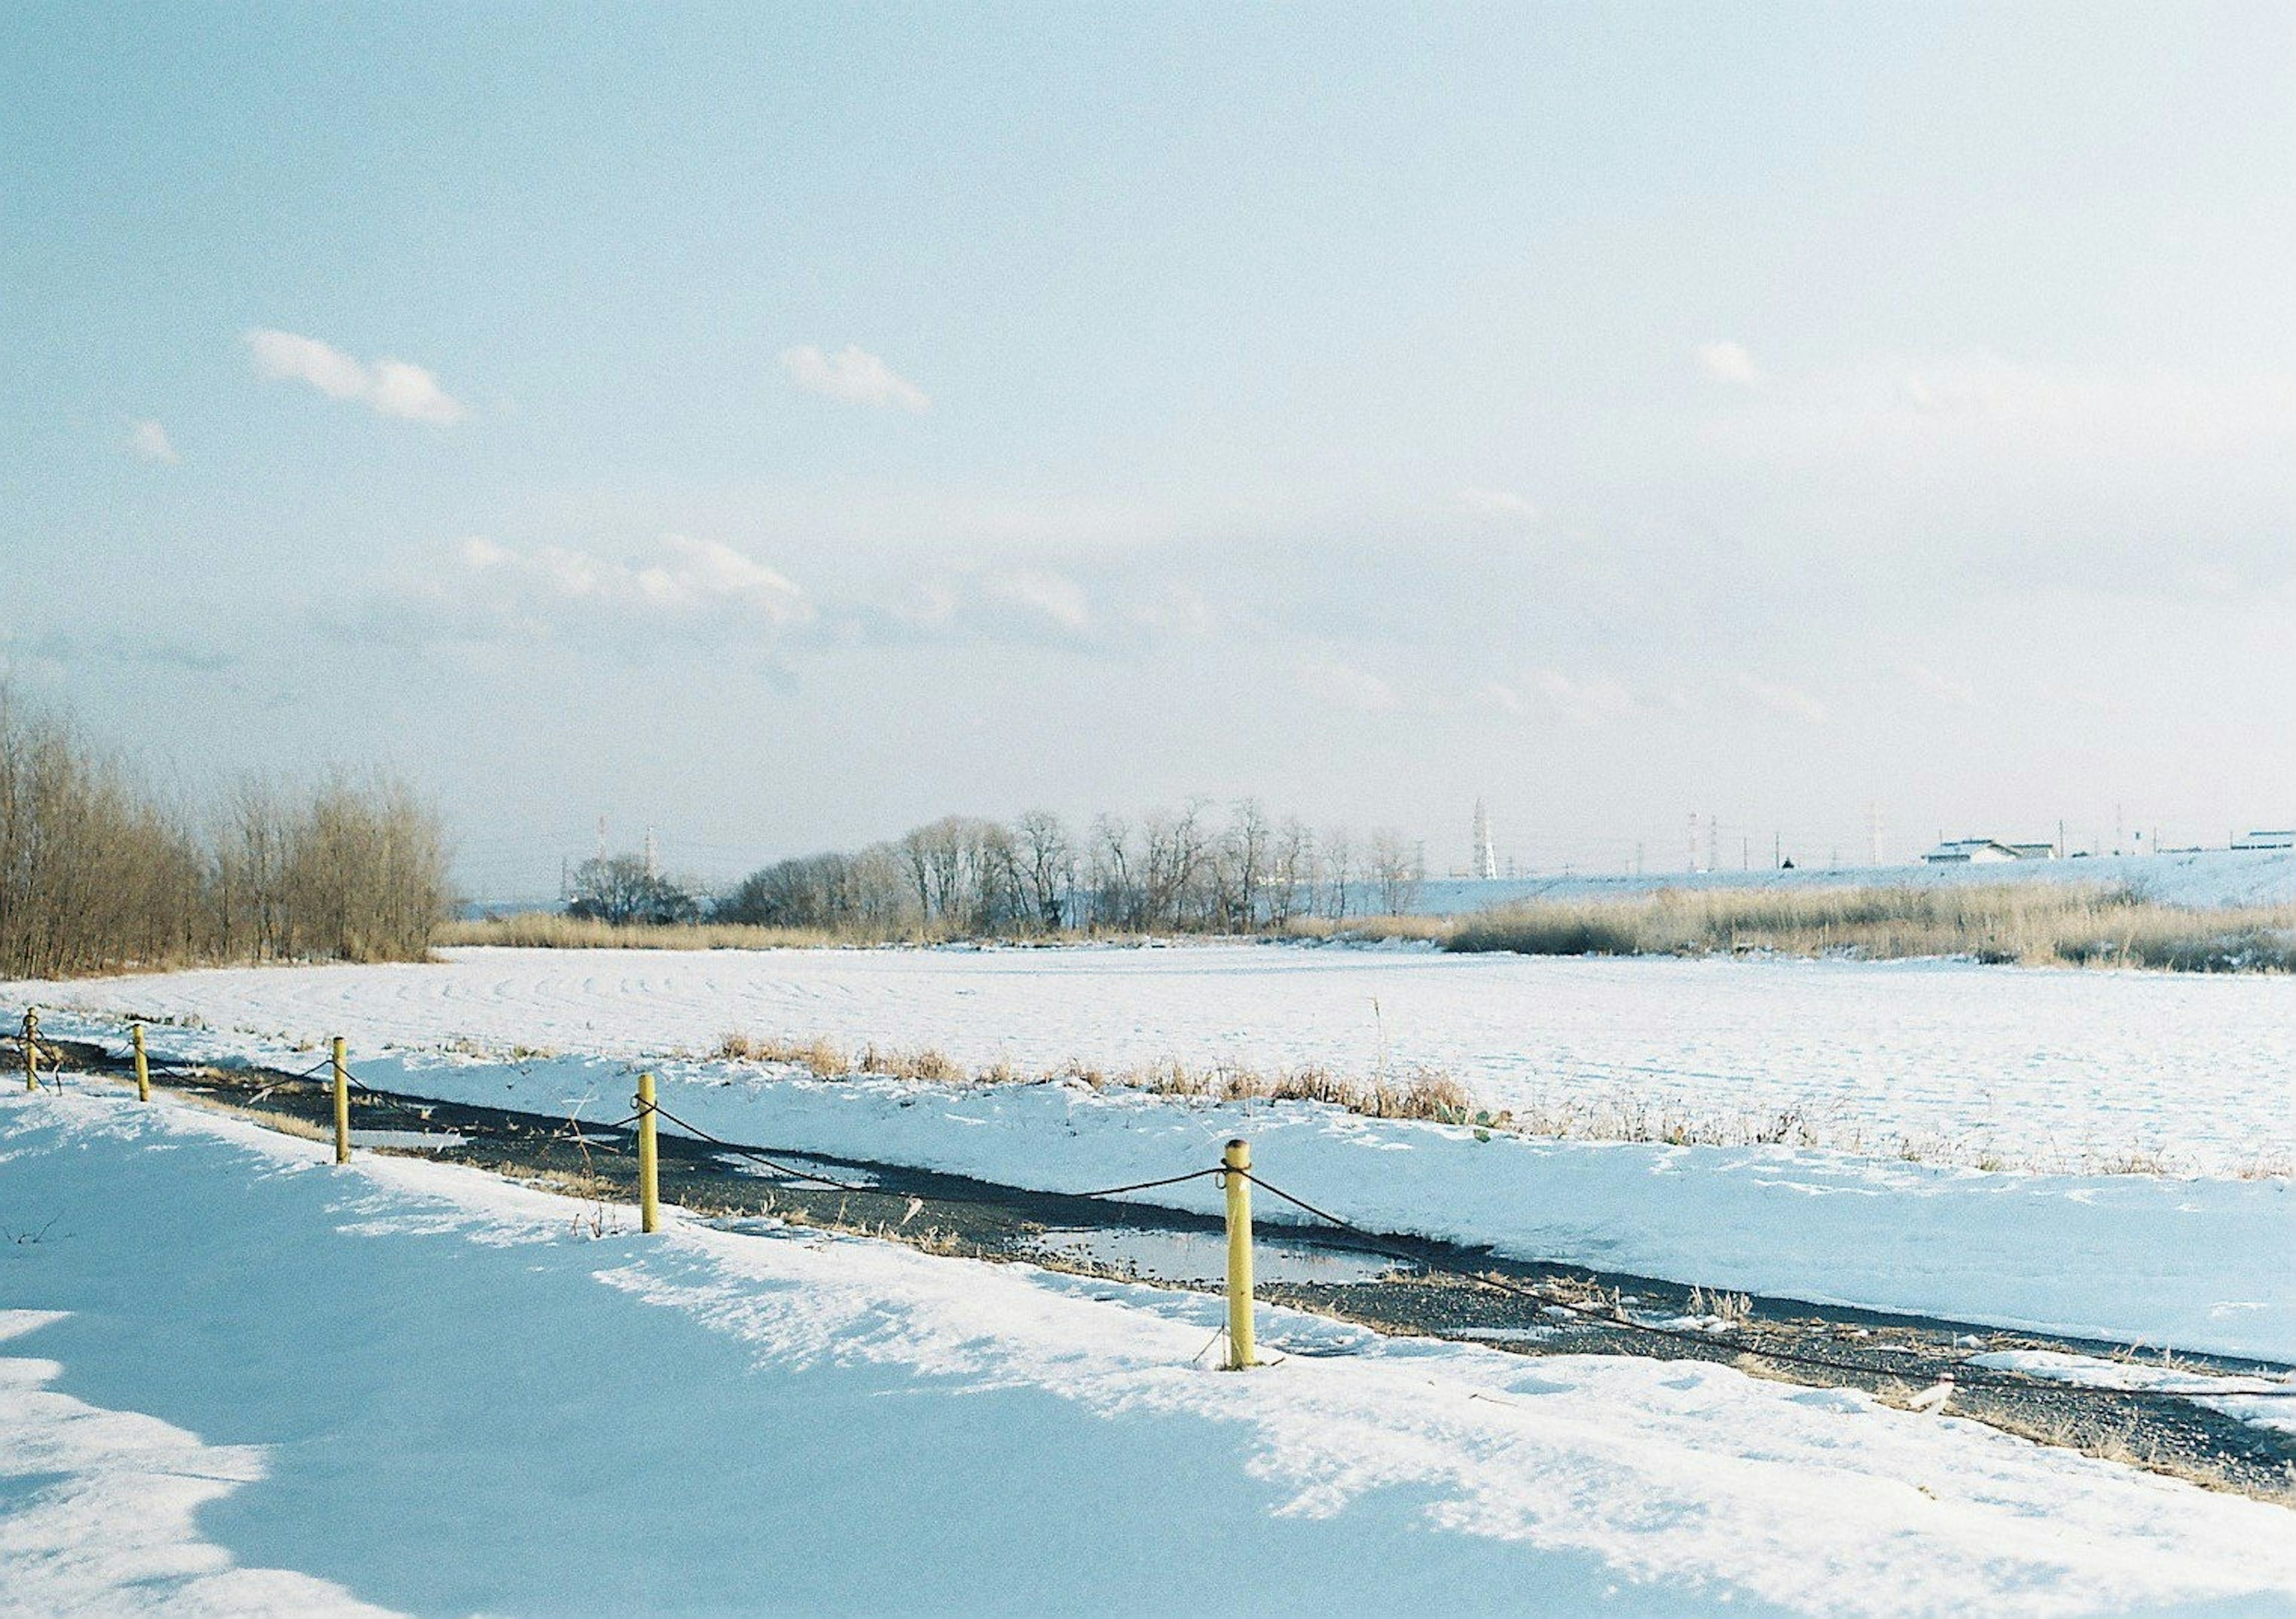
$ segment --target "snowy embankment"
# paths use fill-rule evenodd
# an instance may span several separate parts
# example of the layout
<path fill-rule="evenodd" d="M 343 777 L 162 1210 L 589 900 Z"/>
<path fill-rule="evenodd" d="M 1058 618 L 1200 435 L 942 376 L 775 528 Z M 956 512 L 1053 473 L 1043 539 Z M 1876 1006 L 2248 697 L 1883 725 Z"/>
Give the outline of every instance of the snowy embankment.
<path fill-rule="evenodd" d="M 1491 1246 L 1501 1253 L 1781 1296 L 2284 1361 L 2296 1361 L 2296 1198 L 2287 1179 L 2176 1180 L 2149 1175 L 2061 1176 L 1979 1172 L 1775 1147 L 1730 1149 L 1560 1141 L 1404 1121 L 1375 1121 L 1316 1104 L 1210 1104 L 1066 1083 L 955 1087 L 877 1078 L 827 1081 L 744 1065 L 658 1059 L 663 1107 L 681 1120 L 727 1141 L 932 1168 L 1042 1190 L 1071 1191 L 1161 1177 L 1211 1165 L 1230 1136 L 1248 1136 L 1263 1177 L 1372 1230 Z M 358 1074 L 376 1089 L 606 1123 L 628 1114 L 633 1063 L 602 1058 L 488 1060 L 451 1051 L 362 1051 Z M 310 1052 L 200 1031 L 162 1030 L 154 1049 L 226 1059 L 258 1054 L 279 1067 L 308 1067 Z M 1216 1214 L 1219 1194 L 1203 1182 L 1139 1194 L 1143 1201 Z M 80 1022 L 76 1031 L 118 1040 L 118 1030 Z M 1292 1211 L 1263 1198 L 1264 1216 L 1280 1222 Z"/>
<path fill-rule="evenodd" d="M 64 1096 L 0 1093 L 0 1276 L 15 1312 L 0 1358 L 0 1608 L 20 1612 L 357 1611 L 617 1614 L 675 1611 L 1446 1613 L 1755 1612 L 2050 1615 L 2212 1604 L 2210 1611 L 2296 1612 L 2296 1547 L 2286 1510 L 2025 1443 L 1965 1421 L 1893 1412 L 1855 1393 L 1796 1389 L 1708 1364 L 1504 1355 L 1267 1311 L 1262 1342 L 1287 1359 L 1245 1377 L 1200 1369 L 1219 1302 L 801 1232 L 740 1237 L 674 1220 L 662 1236 L 583 1239 L 565 1202 L 449 1165 L 378 1157 L 332 1169 L 324 1149 L 168 1100 L 144 1108 L 101 1085 Z"/>

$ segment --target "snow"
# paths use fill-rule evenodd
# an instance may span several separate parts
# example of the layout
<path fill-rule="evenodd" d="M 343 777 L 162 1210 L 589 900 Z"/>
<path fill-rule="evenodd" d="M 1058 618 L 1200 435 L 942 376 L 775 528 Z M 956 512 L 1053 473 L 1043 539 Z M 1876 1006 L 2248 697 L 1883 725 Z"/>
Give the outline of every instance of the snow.
<path fill-rule="evenodd" d="M 1559 961 L 1214 947 L 1119 951 L 717 953 L 464 952 L 446 966 L 234 970 L 13 989 L 49 1003 L 200 1016 L 214 1027 L 154 1029 L 155 1051 L 302 1068 L 327 1034 L 348 1034 L 360 1077 L 383 1090 L 604 1121 L 626 1116 L 636 1060 L 658 1070 L 668 1109 L 731 1141 L 939 1169 L 1043 1190 L 1074 1190 L 1160 1177 L 1210 1164 L 1230 1135 L 1247 1135 L 1268 1179 L 1371 1228 L 1722 1288 L 2222 1354 L 2296 1361 L 2296 1186 L 2286 1176 L 2238 1177 L 2229 1118 L 2251 1132 L 2245 1153 L 2287 1155 L 2292 980 L 1804 962 Z M 2186 1157 L 2211 1140 L 2217 1173 L 2202 1176 L 2010 1172 L 1803 1148 L 1675 1146 L 1542 1139 L 1362 1117 L 1306 1105 L 1219 1106 L 1067 1084 L 935 1086 L 882 1080 L 832 1081 L 663 1053 L 709 1045 L 730 1026 L 773 1034 L 868 1030 L 890 1044 L 932 1039 L 978 1062 L 1101 1040 L 1144 1057 L 1270 1048 L 1303 1061 L 1339 1041 L 1331 1023 L 1376 995 L 1397 1064 L 1445 1043 L 1485 1063 L 1479 1092 L 1503 1091 L 1509 1018 L 1541 1027 L 1540 1046 L 1613 1064 L 1638 1052 L 1697 1096 L 1742 1096 L 1725 1062 L 1861 1074 L 1843 1092 L 1876 1118 L 1904 1117 L 1912 1097 L 2019 1072 L 2016 1117 L 2057 1147 L 1996 1137 L 2006 1156 L 2076 1157 L 2067 1141 L 2120 1142 L 2151 1108 L 2176 1111 Z M 45 1026 L 125 1042 L 121 1028 L 93 1012 L 51 1011 Z M 1216 1193 L 1193 1185 L 1143 1196 L 1212 1213 Z M 485 1056 L 488 1044 L 561 1048 L 566 1056 Z"/>
<path fill-rule="evenodd" d="M 1110 1070 L 1175 1059 L 1277 1068 L 1312 1063 L 1357 1077 L 1425 1066 L 1453 1072 L 1486 1107 L 1677 1116 L 1743 1133 L 1793 1111 L 1825 1145 L 1895 1153 L 1908 1136 L 1925 1157 L 2073 1172 L 2134 1159 L 2185 1173 L 2227 1174 L 2296 1167 L 2296 1124 L 2286 1078 L 2296 1067 L 2296 977 L 2024 969 L 1961 963 L 1554 959 L 1242 945 L 1149 949 L 715 952 L 455 951 L 449 966 L 243 969 L 0 988 L 5 1002 L 200 1018 L 216 1028 L 378 1044 L 545 1049 L 636 1058 L 711 1049 L 729 1031 L 893 1049 L 932 1045 L 977 1069 L 1002 1061 L 1036 1072 L 1078 1059 Z"/>
<path fill-rule="evenodd" d="M 1647 872 L 1643 875 L 1570 874 L 1496 879 L 1435 879 L 1423 883 L 1414 914 L 1456 916 L 1526 899 L 1575 900 L 1631 897 L 1667 888 L 1813 889 L 1846 887 L 1922 887 L 2033 882 L 2129 886 L 2158 903 L 2205 907 L 2274 904 L 2296 903 L 2296 850 L 2218 848 L 1993 863 L 1885 865 L 1838 868 L 1802 865 L 1790 871 L 1767 869 Z"/>
<path fill-rule="evenodd" d="M 283 1570 L 235 1566 L 225 1549 L 201 1538 L 194 1518 L 201 1508 L 265 1476 L 264 1457 L 257 1446 L 210 1444 L 155 1417 L 95 1407 L 49 1386 L 64 1370 L 56 1362 L 0 1354 L 0 1607 L 17 1614 L 357 1615 L 382 1613 L 325 1582 Z M 69 1318 L 63 1312 L 0 1308 L 0 1345 Z"/>
<path fill-rule="evenodd" d="M 2022 1372 L 2030 1376 L 2090 1386 L 2209 1396 L 2194 1402 L 2256 1426 L 2296 1434 L 2296 1377 L 2226 1377 L 2199 1372 L 2169 1364 L 2107 1360 L 2053 1351 L 2009 1351 L 1970 1357 L 1971 1365 Z"/>
<path fill-rule="evenodd" d="M 337 1171 L 324 1148 L 168 1100 L 145 1108 L 99 1086 L 63 1096 L 0 1094 L 0 1215 L 12 1232 L 48 1221 L 46 1237 L 0 1248 L 14 1329 L 0 1416 L 0 1608 L 21 1612 L 345 1610 L 359 1601 L 401 1612 L 1529 1612 L 2076 1613 L 2206 1604 L 2214 1611 L 2296 1613 L 2296 1549 L 2285 1510 L 2020 1441 L 1964 1420 L 1895 1413 L 1858 1394 L 1765 1383 L 1718 1366 L 1573 1357 L 1528 1361 L 1488 1348 L 1398 1339 L 1280 1311 L 1264 1311 L 1263 1343 L 1284 1360 L 1245 1377 L 1200 1366 L 1219 1301 L 791 1231 L 736 1236 L 673 1215 L 661 1237 L 579 1238 L 566 1202 L 429 1159 L 366 1157 Z"/>

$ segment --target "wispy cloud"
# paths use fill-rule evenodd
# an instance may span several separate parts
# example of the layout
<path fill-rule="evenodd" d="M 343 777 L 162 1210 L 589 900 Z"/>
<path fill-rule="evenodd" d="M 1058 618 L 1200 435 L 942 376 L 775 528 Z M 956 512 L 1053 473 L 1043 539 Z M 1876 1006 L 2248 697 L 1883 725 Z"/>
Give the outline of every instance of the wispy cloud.
<path fill-rule="evenodd" d="M 1538 519 L 1538 511 L 1533 503 L 1521 495 L 1508 491 L 1475 487 L 1461 490 L 1456 498 L 1461 508 L 1480 516 L 1528 522 Z"/>
<path fill-rule="evenodd" d="M 638 558 L 609 557 L 561 545 L 510 546 L 482 536 L 461 541 L 447 560 L 396 585 L 370 604 L 362 630 L 375 639 L 400 643 L 506 642 L 577 637 L 604 648 L 657 642 L 758 642 L 812 620 L 816 611 L 803 591 L 782 573 L 722 543 L 669 534 Z"/>
<path fill-rule="evenodd" d="M 838 633 L 850 638 L 896 643 L 941 641 L 1086 646 L 1139 638 L 1145 629 L 1132 617 L 1115 622 L 1096 609 L 1090 591 L 1070 576 L 1038 566 L 939 571 L 906 581 L 890 592 L 860 592 L 830 606 L 826 614 Z"/>
<path fill-rule="evenodd" d="M 1539 716 L 1577 728 L 1588 729 L 1641 712 L 1643 706 L 1619 683 L 1602 677 L 1573 678 L 1554 668 L 1538 669 L 1521 680 L 1493 681 L 1484 684 L 1478 694 L 1481 705 L 1512 715 Z"/>
<path fill-rule="evenodd" d="M 1737 688 L 1762 707 L 1782 716 L 1813 724 L 1822 724 L 1829 718 L 1826 707 L 1810 695 L 1792 686 L 1766 679 L 1742 672 L 1734 678 Z"/>
<path fill-rule="evenodd" d="M 1963 682 L 1940 674 L 1926 666 L 1919 664 L 1908 664 L 1902 666 L 1902 673 L 1911 685 L 1939 701 L 1956 707 L 1970 707 L 1975 705 L 1975 693 L 1972 687 Z"/>
<path fill-rule="evenodd" d="M 804 390 L 843 402 L 921 413 L 931 407 L 931 400 L 922 389 L 894 372 L 882 358 L 850 344 L 831 355 L 812 345 L 789 348 L 779 356 L 783 370 Z"/>
<path fill-rule="evenodd" d="M 441 389 L 433 373 L 420 366 L 389 357 L 366 364 L 319 339 L 274 329 L 253 329 L 243 334 L 258 372 L 269 379 L 301 381 L 336 399 L 363 403 L 381 415 L 441 425 L 452 425 L 468 415 L 465 407 Z"/>
<path fill-rule="evenodd" d="M 2093 466 L 2122 472 L 2131 462 L 2170 462 L 2182 470 L 2210 463 L 2220 481 L 2229 458 L 2256 457 L 2277 468 L 2296 436 L 2296 381 L 2284 376 L 2210 380 L 2165 375 L 2140 377 L 2023 364 L 1987 350 L 1923 356 L 1873 356 L 1832 369 L 1780 375 L 1709 427 L 1717 441 L 1762 456 L 1825 462 L 1831 466 L 1915 466 L 1962 480 L 1976 467 L 2009 469 L 2025 476 L 2045 466 Z"/>
<path fill-rule="evenodd" d="M 1399 697 L 1389 681 L 1333 658 L 1305 659 L 1295 667 L 1294 679 L 1299 688 L 1309 697 L 1333 707 L 1367 713 L 1391 713 L 1400 707 Z"/>
<path fill-rule="evenodd" d="M 1702 372 L 1710 379 L 1747 387 L 1759 386 L 1765 380 L 1765 375 L 1746 348 L 1735 341 L 1711 341 L 1699 345 L 1694 351 L 1696 361 Z"/>
<path fill-rule="evenodd" d="M 144 460 L 170 465 L 179 464 L 181 458 L 161 423 L 154 420 L 140 420 L 133 423 L 126 443 L 131 453 Z"/>

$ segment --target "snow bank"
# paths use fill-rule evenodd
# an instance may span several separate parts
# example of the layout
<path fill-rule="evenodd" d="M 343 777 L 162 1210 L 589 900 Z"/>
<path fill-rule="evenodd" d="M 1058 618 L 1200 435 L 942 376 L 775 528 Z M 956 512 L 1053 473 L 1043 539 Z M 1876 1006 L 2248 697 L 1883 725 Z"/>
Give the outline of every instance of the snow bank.
<path fill-rule="evenodd" d="M 1375 1121 L 1316 1105 L 1201 1105 L 1064 1083 L 955 1089 L 892 1081 L 761 1080 L 715 1064 L 661 1064 L 663 1106 L 723 1139 L 935 1168 L 1045 1190 L 1079 1190 L 1167 1175 L 1217 1162 L 1221 1142 L 1244 1134 L 1265 1179 L 1372 1229 L 1489 1246 L 1511 1256 L 1575 1263 L 1743 1291 L 2223 1353 L 2296 1361 L 2296 1195 L 2289 1182 L 1989 1173 L 1778 1148 L 1712 1149 L 1542 1141 L 1402 1121 Z M 362 1061 L 368 1083 L 419 1094 L 610 1121 L 628 1113 L 629 1071 L 611 1062 L 563 1061 L 510 1067 L 394 1053 Z M 1217 1213 L 1219 1195 L 1208 1182 L 1140 1194 L 1143 1200 Z M 1265 1218 L 1285 1219 L 1282 1206 L 1262 1198 Z"/>
<path fill-rule="evenodd" d="M 882 1079 L 824 1081 L 738 1065 L 673 1059 L 655 1062 L 666 1109 L 729 1141 L 937 1169 L 1042 1190 L 1074 1191 L 1160 1177 L 1215 1163 L 1226 1139 L 1248 1135 L 1265 1178 L 1370 1229 L 1492 1247 L 1501 1253 L 1768 1295 L 2218 1353 L 2296 1361 L 2296 1187 L 2288 1181 L 1988 1173 L 1787 1148 L 1704 1148 L 1543 1140 L 1405 1121 L 1378 1121 L 1310 1104 L 1214 1104 L 1068 1083 L 950 1087 Z M 628 1114 L 635 1065 L 598 1057 L 497 1062 L 434 1051 L 358 1052 L 356 1066 L 366 1083 L 405 1093 L 608 1123 Z M 1141 1201 L 1217 1214 L 1219 1194 L 1204 1182 L 1140 1194 Z M 166 1030 L 154 1049 L 222 1055 L 237 1037 Z M 275 1064 L 308 1067 L 308 1054 L 278 1050 Z M 1289 1211 L 1263 1198 L 1263 1217 L 1281 1222 Z"/>

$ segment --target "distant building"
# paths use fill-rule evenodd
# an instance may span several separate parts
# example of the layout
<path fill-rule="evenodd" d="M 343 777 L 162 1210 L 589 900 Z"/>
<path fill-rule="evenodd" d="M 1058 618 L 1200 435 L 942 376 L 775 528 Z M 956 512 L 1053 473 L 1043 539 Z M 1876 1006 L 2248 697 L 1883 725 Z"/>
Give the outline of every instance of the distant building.
<path fill-rule="evenodd" d="M 2243 838 L 2234 840 L 2230 846 L 2234 850 L 2296 849 L 2296 829 L 2267 830 L 2252 830 Z"/>
<path fill-rule="evenodd" d="M 1991 863 L 2054 858 L 2056 853 L 2052 843 L 2013 843 L 1989 838 L 1967 838 L 1945 841 L 1921 857 L 1926 864 Z"/>

